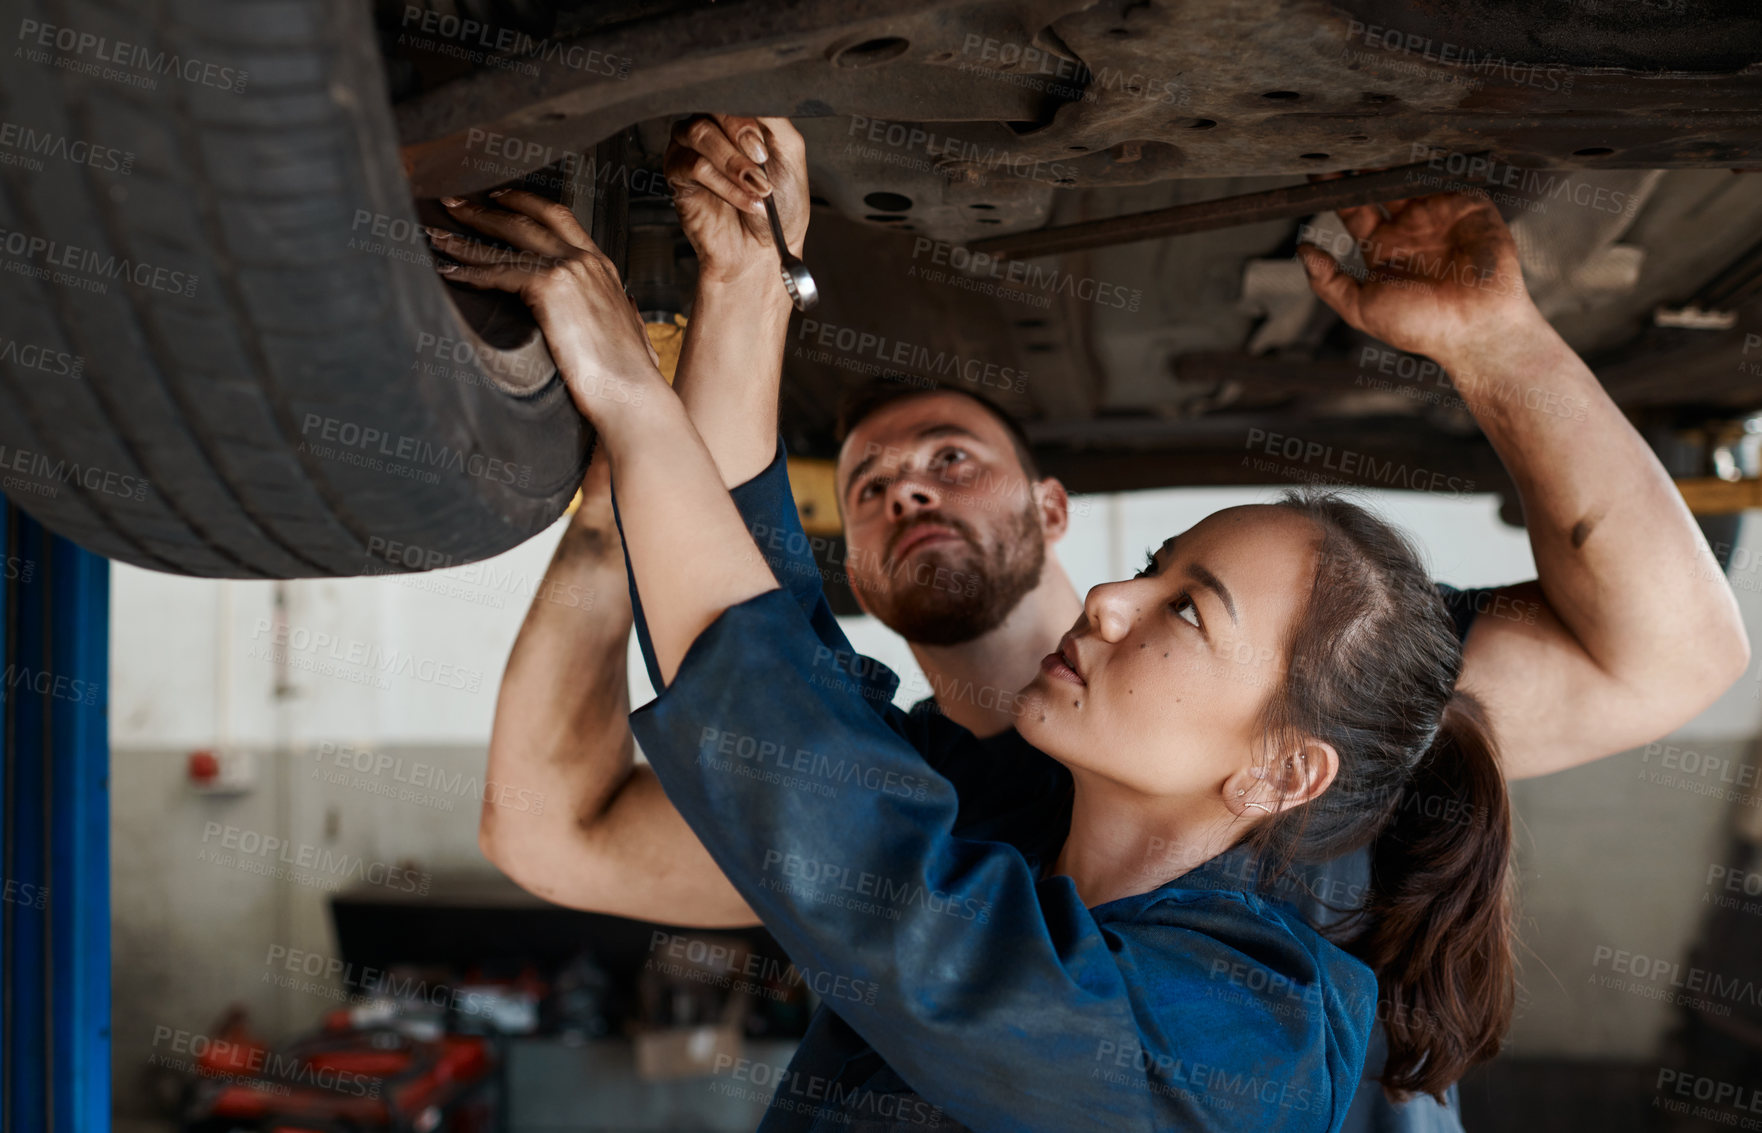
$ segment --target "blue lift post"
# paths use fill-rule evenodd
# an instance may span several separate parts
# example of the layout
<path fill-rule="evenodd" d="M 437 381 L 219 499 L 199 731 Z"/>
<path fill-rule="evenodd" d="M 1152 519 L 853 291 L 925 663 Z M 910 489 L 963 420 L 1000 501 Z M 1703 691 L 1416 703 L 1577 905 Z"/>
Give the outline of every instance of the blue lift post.
<path fill-rule="evenodd" d="M 0 623 L 4 654 L 0 678 L 0 972 L 0 1128 L 11 1133 L 102 1133 L 110 1124 L 110 945 L 108 747 L 108 561 L 48 532 L 0 496 Z"/>

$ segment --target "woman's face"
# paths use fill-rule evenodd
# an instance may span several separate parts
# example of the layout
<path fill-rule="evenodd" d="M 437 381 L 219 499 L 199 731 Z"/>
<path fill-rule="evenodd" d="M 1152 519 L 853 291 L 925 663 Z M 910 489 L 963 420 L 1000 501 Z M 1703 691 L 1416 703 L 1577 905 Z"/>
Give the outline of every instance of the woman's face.
<path fill-rule="evenodd" d="M 1266 762 L 1260 743 L 1260 713 L 1283 679 L 1288 640 L 1311 592 L 1322 533 L 1311 520 L 1289 509 L 1259 504 L 1220 511 L 1162 545 L 1143 572 L 1130 579 L 1096 586 L 1087 594 L 1084 614 L 1025 689 L 1017 727 L 1026 740 L 1076 770 L 1087 771 L 1142 794 L 1170 798 L 1234 797 L 1239 786 L 1258 783 L 1246 777 Z"/>

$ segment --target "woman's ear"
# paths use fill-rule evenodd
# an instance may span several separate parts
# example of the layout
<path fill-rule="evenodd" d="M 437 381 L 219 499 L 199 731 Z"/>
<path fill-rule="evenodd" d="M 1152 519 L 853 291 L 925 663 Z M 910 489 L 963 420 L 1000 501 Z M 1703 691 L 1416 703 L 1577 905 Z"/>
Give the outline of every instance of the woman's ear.
<path fill-rule="evenodd" d="M 1267 779 L 1281 800 L 1279 810 L 1288 809 L 1305 803 L 1318 796 L 1329 787 L 1338 773 L 1339 757 L 1332 745 L 1313 739 L 1269 768 Z"/>
<path fill-rule="evenodd" d="M 1050 544 L 1059 541 L 1068 532 L 1069 518 L 1069 497 L 1062 483 L 1054 477 L 1046 477 L 1030 485 L 1046 543 Z"/>
<path fill-rule="evenodd" d="M 1278 760 L 1269 763 L 1248 765 L 1229 776 L 1224 785 L 1223 801 L 1231 811 L 1244 818 L 1261 817 L 1302 805 L 1324 792 L 1338 774 L 1339 760 L 1336 750 L 1325 742 L 1310 740 Z"/>

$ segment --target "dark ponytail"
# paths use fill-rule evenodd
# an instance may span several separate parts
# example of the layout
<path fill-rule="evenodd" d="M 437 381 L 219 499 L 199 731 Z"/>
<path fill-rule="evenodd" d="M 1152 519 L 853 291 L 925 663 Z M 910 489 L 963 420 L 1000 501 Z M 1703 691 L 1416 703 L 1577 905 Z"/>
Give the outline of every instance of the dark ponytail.
<path fill-rule="evenodd" d="M 1472 696 L 1456 690 L 1446 702 L 1436 739 L 1417 765 L 1387 826 L 1372 844 L 1370 896 L 1361 910 L 1361 931 L 1348 947 L 1378 973 L 1379 1013 L 1387 1035 L 1388 1054 L 1380 1081 L 1398 1101 L 1413 1093 L 1441 1095 L 1472 1066 L 1497 1054 L 1515 1008 L 1515 959 L 1512 940 L 1511 821 L 1504 776 L 1482 708 Z"/>
<path fill-rule="evenodd" d="M 1396 1101 L 1419 1091 L 1439 1097 L 1472 1066 L 1496 1054 L 1514 1011 L 1515 979 L 1510 809 L 1500 762 L 1482 705 L 1456 688 L 1462 665 L 1462 641 L 1416 549 L 1398 529 L 1336 493 L 1298 489 L 1277 502 L 1313 520 L 1320 532 L 1312 592 L 1289 642 L 1285 670 L 1267 704 L 1263 733 L 1266 759 L 1282 761 L 1311 740 L 1333 746 L 1339 767 L 1325 792 L 1256 823 L 1245 839 L 1259 853 L 1265 883 L 1277 883 L 1294 861 L 1323 862 L 1370 845 L 1371 882 L 1366 901 L 1323 931 L 1375 970 L 1389 1055 L 1379 1080 Z"/>

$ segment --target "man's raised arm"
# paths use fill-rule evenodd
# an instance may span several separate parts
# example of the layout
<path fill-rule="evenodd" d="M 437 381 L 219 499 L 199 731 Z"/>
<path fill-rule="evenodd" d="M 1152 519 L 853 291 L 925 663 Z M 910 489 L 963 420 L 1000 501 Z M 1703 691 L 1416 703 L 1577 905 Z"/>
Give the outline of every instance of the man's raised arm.
<path fill-rule="evenodd" d="M 649 769 L 635 765 L 628 716 L 627 651 L 632 621 L 623 550 L 613 520 L 606 461 L 598 452 L 583 486 L 583 500 L 562 538 L 515 641 L 498 695 L 478 838 L 484 855 L 528 891 L 559 904 L 645 919 L 710 926 L 754 923 L 754 917 L 665 798 Z"/>
<path fill-rule="evenodd" d="M 1509 778 L 1549 774 L 1654 740 L 1701 712 L 1747 670 L 1750 649 L 1734 596 L 1669 475 L 1585 365 L 1545 320 L 1525 292 L 1513 238 L 1490 201 L 1458 193 L 1393 202 L 1385 220 L 1371 207 L 1342 210 L 1341 217 L 1362 250 L 1369 273 L 1359 281 L 1313 245 L 1299 248 L 1315 291 L 1350 324 L 1399 349 L 1429 356 L 1443 365 L 1518 487 L 1539 578 L 1496 592 L 1501 601 L 1478 615 L 1466 641 L 1462 684 L 1488 704 Z"/>
<path fill-rule="evenodd" d="M 757 920 L 668 800 L 648 766 L 635 763 L 629 726 L 626 658 L 632 618 L 623 553 L 612 512 L 605 459 L 596 453 L 582 500 L 512 649 L 498 700 L 486 777 L 498 786 L 483 808 L 478 839 L 485 856 L 526 889 L 560 904 L 649 920 L 704 926 L 752 925 Z M 770 187 L 754 158 L 769 161 L 788 240 L 799 255 L 808 218 L 804 144 L 787 120 L 705 117 L 680 123 L 667 156 L 667 174 L 683 224 L 700 258 L 699 283 L 674 386 L 728 488 L 743 484 L 767 469 L 776 456 L 779 389 L 790 305 L 779 276 L 760 195 Z M 496 199 L 513 213 L 457 205 L 455 215 L 522 248 L 572 228 L 565 210 L 528 193 L 509 192 Z M 555 608 L 544 596 L 574 589 L 596 596 L 592 616 Z M 494 801 L 515 788 L 544 799 L 542 813 L 514 812 Z"/>

